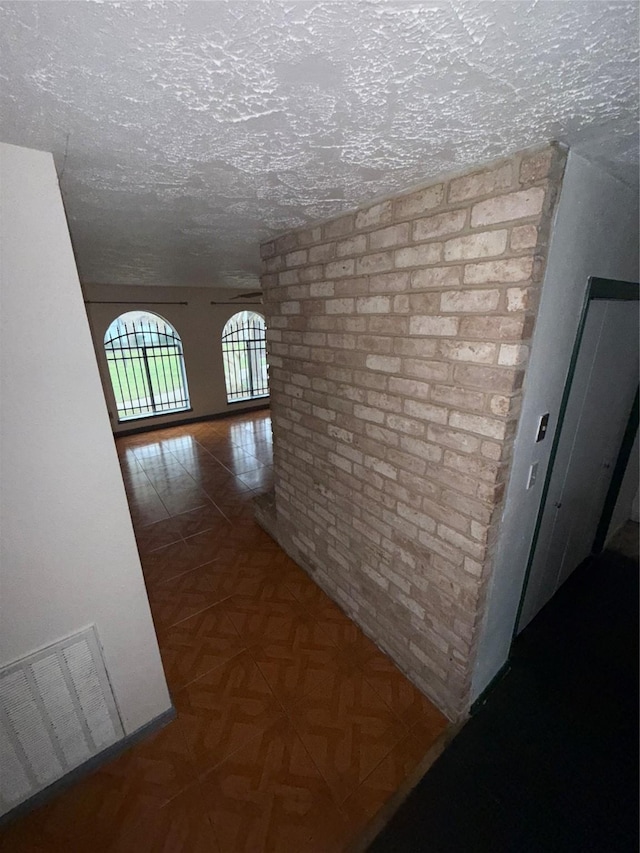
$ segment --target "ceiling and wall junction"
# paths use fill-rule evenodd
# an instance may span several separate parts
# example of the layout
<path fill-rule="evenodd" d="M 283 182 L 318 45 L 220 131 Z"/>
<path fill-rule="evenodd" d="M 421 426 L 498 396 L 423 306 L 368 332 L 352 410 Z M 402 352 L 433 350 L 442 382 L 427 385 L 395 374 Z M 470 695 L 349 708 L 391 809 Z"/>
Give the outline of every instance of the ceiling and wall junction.
<path fill-rule="evenodd" d="M 5 142 L 54 152 L 81 279 L 85 283 L 203 286 L 254 290 L 258 284 L 258 244 L 280 232 L 344 212 L 362 203 L 552 138 L 567 144 L 630 184 L 638 179 L 637 3 L 627 2 L 368 2 L 246 2 L 214 0 L 207 2 L 5 2 L 0 5 L 0 136 Z"/>

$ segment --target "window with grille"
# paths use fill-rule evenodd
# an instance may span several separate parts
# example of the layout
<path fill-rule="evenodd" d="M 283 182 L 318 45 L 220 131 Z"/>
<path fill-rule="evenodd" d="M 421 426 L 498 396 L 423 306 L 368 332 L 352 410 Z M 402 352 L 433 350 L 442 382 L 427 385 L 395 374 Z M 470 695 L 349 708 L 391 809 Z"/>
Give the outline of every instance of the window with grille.
<path fill-rule="evenodd" d="M 232 316 L 224 327 L 222 337 L 222 351 L 228 403 L 269 396 L 266 351 L 266 328 L 264 318 L 255 312 L 243 311 Z"/>
<path fill-rule="evenodd" d="M 180 337 L 174 328 L 160 316 L 144 311 L 132 311 L 119 316 L 109 327 L 105 336 L 104 346 L 119 419 L 121 421 L 186 410 L 190 407 L 182 344 Z"/>

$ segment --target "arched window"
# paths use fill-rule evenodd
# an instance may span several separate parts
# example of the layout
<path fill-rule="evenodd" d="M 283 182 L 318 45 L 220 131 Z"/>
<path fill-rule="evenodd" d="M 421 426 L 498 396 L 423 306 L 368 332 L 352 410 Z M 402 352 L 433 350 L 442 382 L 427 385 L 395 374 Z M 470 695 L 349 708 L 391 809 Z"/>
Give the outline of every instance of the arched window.
<path fill-rule="evenodd" d="M 223 329 L 222 340 L 223 361 L 227 393 L 228 403 L 269 396 L 266 355 L 266 328 L 264 318 L 255 312 L 244 311 L 236 314 L 230 318 Z"/>
<path fill-rule="evenodd" d="M 185 410 L 190 408 L 181 338 L 174 328 L 160 316 L 144 311 L 132 311 L 121 315 L 111 323 L 106 333 L 104 343 L 107 361 L 120 421 Z"/>

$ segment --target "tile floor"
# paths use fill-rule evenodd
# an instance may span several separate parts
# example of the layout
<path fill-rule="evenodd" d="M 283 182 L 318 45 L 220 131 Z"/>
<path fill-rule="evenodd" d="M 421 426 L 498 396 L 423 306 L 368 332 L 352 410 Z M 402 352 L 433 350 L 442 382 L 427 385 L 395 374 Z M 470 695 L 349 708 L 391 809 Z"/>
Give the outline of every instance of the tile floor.
<path fill-rule="evenodd" d="M 271 422 L 268 412 L 155 431 L 116 440 L 163 662 L 178 717 L 172 723 L 32 813 L 8 826 L 0 836 L 0 851 L 30 851 L 163 851 L 167 853 L 258 853 L 272 851 L 329 853 L 356 848 L 366 826 L 441 740 L 448 722 L 253 520 L 251 500 L 272 486 Z"/>

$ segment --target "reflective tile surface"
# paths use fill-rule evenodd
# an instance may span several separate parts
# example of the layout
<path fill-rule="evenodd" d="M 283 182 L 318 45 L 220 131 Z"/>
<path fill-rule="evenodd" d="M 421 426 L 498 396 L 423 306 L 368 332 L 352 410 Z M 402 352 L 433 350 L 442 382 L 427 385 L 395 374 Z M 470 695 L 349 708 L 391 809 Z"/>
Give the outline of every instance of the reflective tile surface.
<path fill-rule="evenodd" d="M 0 832 L 0 851 L 25 851 L 129 851 L 175 853 L 258 853 L 265 851 L 331 853 L 355 848 L 365 829 L 442 736 L 448 722 L 253 520 L 252 499 L 272 488 L 271 421 L 263 409 L 252 414 L 121 438 L 116 441 L 159 645 L 177 716 L 168 726 Z"/>

